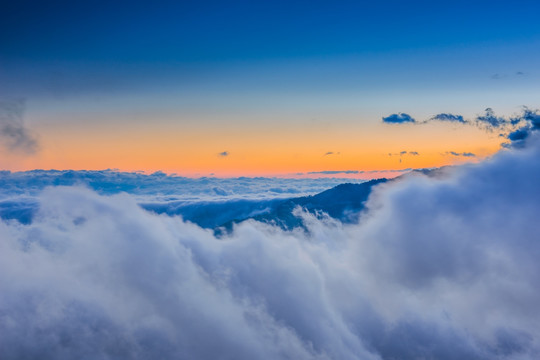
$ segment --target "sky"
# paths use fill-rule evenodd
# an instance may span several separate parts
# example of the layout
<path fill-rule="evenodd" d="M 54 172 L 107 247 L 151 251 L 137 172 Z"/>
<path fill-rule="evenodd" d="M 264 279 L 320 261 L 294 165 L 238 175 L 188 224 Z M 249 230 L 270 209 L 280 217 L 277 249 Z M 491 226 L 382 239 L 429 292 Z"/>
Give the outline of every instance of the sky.
<path fill-rule="evenodd" d="M 208 176 L 367 177 L 390 173 L 384 171 L 434 167 L 481 160 L 498 152 L 512 128 L 501 126 L 491 127 L 478 120 L 490 107 L 496 116 L 509 118 L 523 111 L 523 105 L 535 110 L 540 94 L 540 27 L 536 26 L 540 4 L 535 1 L 420 1 L 256 2 L 182 1 L 130 2 L 16 1 L 3 5 L 0 26 L 0 169 L 15 171 L 38 169 L 80 170 L 161 171 L 192 177 Z M 401 114 L 409 115 L 414 121 L 391 121 Z"/>
<path fill-rule="evenodd" d="M 3 2 L 0 8 L 0 335 L 1 359 L 346 359 L 536 360 L 540 358 L 540 221 L 540 95 L 540 1 L 189 1 L 16 1 Z M 364 182 L 381 176 L 396 178 Z"/>

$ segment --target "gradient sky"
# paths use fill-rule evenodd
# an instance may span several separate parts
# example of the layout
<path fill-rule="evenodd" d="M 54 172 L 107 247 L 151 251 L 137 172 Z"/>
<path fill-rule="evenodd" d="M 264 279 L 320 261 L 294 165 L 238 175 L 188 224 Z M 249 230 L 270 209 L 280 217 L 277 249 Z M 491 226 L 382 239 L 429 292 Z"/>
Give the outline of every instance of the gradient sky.
<path fill-rule="evenodd" d="M 368 171 L 430 167 L 482 159 L 498 150 L 503 139 L 497 134 L 469 125 L 444 123 L 384 125 L 381 118 L 397 112 L 407 113 L 421 122 L 438 113 L 454 113 L 472 119 L 490 106 L 498 115 L 511 116 L 524 105 L 536 109 L 540 98 L 540 34 L 538 1 L 346 1 L 334 2 L 312 1 L 206 1 L 106 2 L 14 1 L 3 5 L 0 26 L 0 101 L 25 101 L 24 123 L 39 144 L 37 151 L 24 153 L 5 147 L 0 151 L 0 168 L 12 170 L 43 169 L 106 169 L 161 171 L 189 176 L 257 176 L 261 175 L 296 176 L 301 173 L 348 170 Z M 474 153 L 476 157 L 455 156 L 450 153 Z"/>

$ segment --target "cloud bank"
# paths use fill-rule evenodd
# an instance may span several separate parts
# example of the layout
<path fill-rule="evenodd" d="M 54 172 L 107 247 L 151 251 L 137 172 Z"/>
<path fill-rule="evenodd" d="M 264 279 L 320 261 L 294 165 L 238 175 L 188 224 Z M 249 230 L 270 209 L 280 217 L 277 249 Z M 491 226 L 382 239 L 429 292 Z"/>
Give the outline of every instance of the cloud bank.
<path fill-rule="evenodd" d="M 537 181 L 540 176 L 540 142 L 536 134 L 527 137 L 524 148 L 506 150 L 484 163 L 451 168 L 431 177 L 416 173 L 394 182 L 377 187 L 359 224 L 345 225 L 322 215 L 317 217 L 295 210 L 310 230 L 290 232 L 252 221 L 237 226 L 232 233 L 218 240 L 209 232 L 175 217 L 153 215 L 141 209 L 129 194 L 101 195 L 85 188 L 58 186 L 45 189 L 39 196 L 40 205 L 37 217 L 29 226 L 13 221 L 0 221 L 0 349 L 3 359 L 39 358 L 48 359 L 153 359 L 158 358 L 227 359 L 537 359 L 540 355 L 540 262 L 539 222 L 540 198 Z"/>
<path fill-rule="evenodd" d="M 146 174 L 134 172 L 121 172 L 113 170 L 100 170 L 96 171 L 84 170 L 79 171 L 67 170 L 33 170 L 21 172 L 0 171 L 0 200 L 13 198 L 13 196 L 37 196 L 45 187 L 58 185 L 69 186 L 77 185 L 87 187 L 101 194 L 113 194 L 124 192 L 134 195 L 138 199 L 146 201 L 219 201 L 235 199 L 258 200 L 315 194 L 342 183 L 345 181 L 358 183 L 365 182 L 359 179 L 322 178 L 313 179 L 309 178 L 271 178 L 263 177 L 251 178 L 247 177 L 227 178 L 204 177 L 200 178 L 190 178 L 173 175 L 167 175 L 161 172 Z"/>
<path fill-rule="evenodd" d="M 119 172 L 113 170 L 93 171 L 77 171 L 36 170 L 24 172 L 0 171 L 0 219 L 15 219 L 26 224 L 30 223 L 35 216 L 39 208 L 38 196 L 43 189 L 50 186 L 81 186 L 89 188 L 103 195 L 119 194 L 123 192 L 131 194 L 140 206 L 147 210 L 170 215 L 181 215 L 184 220 L 193 222 L 207 228 L 213 228 L 233 220 L 241 220 L 252 216 L 271 211 L 281 200 L 317 194 L 344 182 L 361 183 L 365 180 L 331 178 L 303 179 L 269 178 L 189 178 L 167 175 L 162 172 L 150 174 Z M 340 174 L 337 172 L 330 175 Z"/>

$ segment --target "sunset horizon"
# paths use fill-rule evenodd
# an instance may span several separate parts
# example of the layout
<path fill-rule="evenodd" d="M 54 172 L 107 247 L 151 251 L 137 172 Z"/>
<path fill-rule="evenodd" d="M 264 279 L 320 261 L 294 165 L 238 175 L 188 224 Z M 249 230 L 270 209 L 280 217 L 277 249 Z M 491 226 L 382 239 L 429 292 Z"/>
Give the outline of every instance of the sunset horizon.
<path fill-rule="evenodd" d="M 7 0 L 0 7 L 0 360 L 534 360 L 540 359 L 540 81 L 540 1 L 321 0 L 248 0 L 64 1 Z"/>

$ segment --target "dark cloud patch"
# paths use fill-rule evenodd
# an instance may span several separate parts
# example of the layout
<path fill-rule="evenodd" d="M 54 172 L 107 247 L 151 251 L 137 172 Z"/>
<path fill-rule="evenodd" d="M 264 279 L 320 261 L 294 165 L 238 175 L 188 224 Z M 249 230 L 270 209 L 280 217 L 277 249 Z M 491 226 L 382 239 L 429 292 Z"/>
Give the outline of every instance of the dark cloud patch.
<path fill-rule="evenodd" d="M 431 121 L 453 122 L 463 124 L 473 125 L 490 132 L 497 131 L 501 132 L 501 137 L 508 137 L 509 134 L 519 129 L 524 129 L 535 130 L 540 129 L 540 115 L 538 110 L 532 110 L 524 106 L 521 114 L 509 117 L 497 116 L 492 108 L 486 108 L 483 114 L 478 115 L 472 120 L 465 119 L 462 115 L 458 115 L 449 113 L 440 113 L 424 121 L 417 121 L 405 113 L 393 114 L 387 117 L 383 118 L 383 122 L 390 123 L 403 123 L 410 122 L 418 124 L 425 124 Z M 513 139 L 519 136 L 523 136 L 523 132 L 521 132 L 512 135 Z M 388 154 L 392 156 L 397 154 Z"/>
<path fill-rule="evenodd" d="M 221 152 L 217 155 L 221 157 L 226 157 L 230 155 L 228 151 L 224 151 L 222 152 Z"/>
<path fill-rule="evenodd" d="M 388 156 L 394 156 L 399 157 L 399 163 L 402 163 L 403 161 L 403 157 L 406 156 L 418 156 L 419 154 L 418 152 L 414 151 L 404 151 L 406 150 L 395 153 L 388 153 Z"/>
<path fill-rule="evenodd" d="M 0 141 L 4 147 L 13 152 L 29 155 L 35 154 L 39 148 L 37 139 L 24 125 L 24 113 L 25 105 L 23 100 L 14 100 L 10 101 L 6 100 L 0 100 Z"/>
<path fill-rule="evenodd" d="M 388 153 L 388 156 L 397 156 L 401 157 L 406 155 L 417 156 L 420 154 L 416 151 L 401 151 L 397 153 Z"/>
<path fill-rule="evenodd" d="M 540 114 L 539 110 L 533 110 L 523 106 L 522 114 L 509 119 L 510 123 L 514 126 L 514 130 L 507 135 L 507 139 L 511 142 L 503 145 L 507 147 L 521 147 L 524 145 L 524 141 L 533 133 L 537 132 L 540 128 Z"/>
<path fill-rule="evenodd" d="M 473 153 L 469 152 L 461 152 L 449 151 L 445 153 L 447 155 L 451 155 L 457 157 L 475 157 L 477 156 Z"/>
<path fill-rule="evenodd" d="M 340 152 L 337 152 L 330 151 L 326 152 L 323 156 L 338 155 L 340 155 Z"/>
<path fill-rule="evenodd" d="M 383 117 L 382 120 L 385 123 L 395 124 L 410 123 L 414 123 L 417 121 L 409 115 L 405 113 L 398 113 L 396 114 L 392 114 L 386 117 Z"/>
<path fill-rule="evenodd" d="M 512 142 L 519 141 L 526 139 L 529 135 L 530 131 L 527 129 L 519 129 L 510 133 L 507 138 Z"/>
<path fill-rule="evenodd" d="M 529 123 L 529 124 L 533 130 L 537 130 L 540 129 L 540 115 L 539 110 L 532 110 L 525 107 L 523 110 L 523 114 L 522 117 L 525 121 Z"/>
<path fill-rule="evenodd" d="M 356 170 L 327 170 L 325 171 L 314 171 L 306 173 L 308 174 L 322 174 L 326 175 L 345 174 L 357 174 L 361 173 L 360 171 Z"/>
<path fill-rule="evenodd" d="M 477 116 L 475 120 L 476 124 L 489 130 L 493 130 L 495 128 L 500 128 L 509 124 L 510 122 L 509 120 L 503 117 L 496 116 L 492 108 L 486 108 L 483 114 Z"/>
<path fill-rule="evenodd" d="M 441 113 L 436 115 L 429 119 L 431 121 L 442 121 L 451 122 L 466 123 L 465 119 L 461 115 L 457 115 L 448 113 Z"/>

